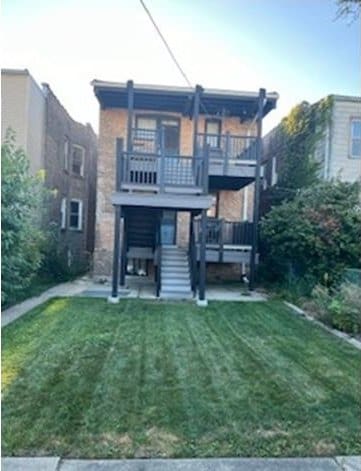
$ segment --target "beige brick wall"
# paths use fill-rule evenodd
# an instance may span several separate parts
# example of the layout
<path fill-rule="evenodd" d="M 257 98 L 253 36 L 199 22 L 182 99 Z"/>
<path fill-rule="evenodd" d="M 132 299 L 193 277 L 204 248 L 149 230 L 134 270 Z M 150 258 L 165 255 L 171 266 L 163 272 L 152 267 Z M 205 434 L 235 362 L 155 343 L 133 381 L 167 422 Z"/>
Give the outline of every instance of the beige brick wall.
<path fill-rule="evenodd" d="M 96 232 L 94 260 L 94 274 L 98 276 L 109 276 L 111 272 L 111 267 L 113 244 L 114 218 L 113 208 L 110 202 L 111 195 L 115 188 L 115 172 L 116 164 L 115 147 L 117 138 L 123 138 L 126 146 L 127 122 L 127 109 L 101 109 L 99 127 L 99 145 L 97 189 Z M 220 211 L 219 216 L 229 220 L 241 220 L 242 214 L 243 189 L 239 191 L 220 191 Z M 176 113 L 165 113 L 169 116 L 180 118 L 180 151 L 182 155 L 192 155 L 193 141 L 193 121 Z M 188 242 L 189 226 L 189 215 L 185 213 L 179 213 L 177 221 L 177 243 L 182 246 L 186 246 Z M 240 123 L 238 118 L 222 118 L 222 133 L 229 132 L 233 134 L 238 134 L 246 135 L 248 126 Z M 201 116 L 199 121 L 198 132 L 205 132 L 205 118 Z M 149 111 L 139 111 L 134 114 L 149 114 Z"/>

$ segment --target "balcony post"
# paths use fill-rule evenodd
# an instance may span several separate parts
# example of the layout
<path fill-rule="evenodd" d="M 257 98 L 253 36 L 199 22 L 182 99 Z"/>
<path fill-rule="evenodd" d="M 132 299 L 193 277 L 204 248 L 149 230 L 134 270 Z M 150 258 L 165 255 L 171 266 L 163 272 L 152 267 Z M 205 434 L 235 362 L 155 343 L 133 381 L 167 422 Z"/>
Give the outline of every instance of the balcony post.
<path fill-rule="evenodd" d="M 200 244 L 200 256 L 199 279 L 199 295 L 197 303 L 200 306 L 207 306 L 207 301 L 205 296 L 206 284 L 206 232 L 207 226 L 206 222 L 207 218 L 205 209 L 202 209 L 201 217 Z"/>
<path fill-rule="evenodd" d="M 127 152 L 131 152 L 133 148 L 133 136 L 132 138 L 133 122 L 134 100 L 134 84 L 132 80 L 129 80 L 127 83 L 128 108 L 127 119 Z"/>
<path fill-rule="evenodd" d="M 114 208 L 115 212 L 114 229 L 113 254 L 112 282 L 112 289 L 111 296 L 108 297 L 108 302 L 115 303 L 119 302 L 118 289 L 119 270 L 120 252 L 120 240 L 121 206 L 117 205 Z"/>
<path fill-rule="evenodd" d="M 200 96 L 202 92 L 203 88 L 199 85 L 196 85 L 195 90 L 194 98 L 193 113 L 193 156 L 197 156 L 197 148 L 198 128 L 199 111 L 200 105 Z"/>
<path fill-rule="evenodd" d="M 160 157 L 159 174 L 160 172 L 159 180 L 160 192 L 162 193 L 164 192 L 165 184 L 165 143 L 164 139 L 165 139 L 164 131 L 164 127 L 161 127 L 160 144 L 160 150 L 161 152 Z"/>
<path fill-rule="evenodd" d="M 228 130 L 226 133 L 226 137 L 224 163 L 224 167 L 223 171 L 224 175 L 226 175 L 228 170 L 229 157 L 230 151 L 230 133 Z"/>
<path fill-rule="evenodd" d="M 249 289 L 254 291 L 256 264 L 256 260 L 258 249 L 258 233 L 259 211 L 260 189 L 260 175 L 262 156 L 262 124 L 264 103 L 266 95 L 266 90 L 262 88 L 259 91 L 258 101 L 257 124 L 256 151 L 256 169 L 254 193 L 253 218 L 252 247 L 250 262 L 250 278 Z"/>
<path fill-rule="evenodd" d="M 127 237 L 125 212 L 124 207 L 121 212 L 120 217 L 123 217 L 123 223 L 121 226 L 122 231 L 121 236 L 121 246 L 120 267 L 120 278 L 119 285 L 124 288 L 125 286 L 126 267 L 127 265 Z"/>
<path fill-rule="evenodd" d="M 203 192 L 204 194 L 208 194 L 209 179 L 209 162 L 210 146 L 209 144 L 205 146 L 203 158 L 202 160 L 203 166 L 202 164 L 203 176 Z"/>
<path fill-rule="evenodd" d="M 123 154 L 124 142 L 123 138 L 117 138 L 116 141 L 116 185 L 115 187 L 116 191 L 120 191 L 122 178 L 124 179 L 125 175 L 122 175 L 123 167 Z"/>

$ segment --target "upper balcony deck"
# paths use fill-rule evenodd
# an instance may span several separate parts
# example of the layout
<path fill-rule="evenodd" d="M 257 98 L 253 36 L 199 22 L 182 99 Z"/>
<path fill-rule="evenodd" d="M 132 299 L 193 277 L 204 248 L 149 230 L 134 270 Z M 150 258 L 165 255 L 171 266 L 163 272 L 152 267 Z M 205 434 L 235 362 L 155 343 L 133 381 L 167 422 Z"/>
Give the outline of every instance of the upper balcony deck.
<path fill-rule="evenodd" d="M 128 151 L 120 152 L 120 190 L 145 191 L 161 193 L 207 194 L 212 177 L 227 177 L 237 180 L 240 188 L 242 178 L 247 182 L 255 178 L 256 154 L 256 138 L 248 136 L 239 136 L 228 133 L 223 135 L 197 133 L 195 155 L 180 155 L 177 139 L 173 139 L 175 129 L 165 129 L 157 130 L 133 128 L 131 144 Z"/>

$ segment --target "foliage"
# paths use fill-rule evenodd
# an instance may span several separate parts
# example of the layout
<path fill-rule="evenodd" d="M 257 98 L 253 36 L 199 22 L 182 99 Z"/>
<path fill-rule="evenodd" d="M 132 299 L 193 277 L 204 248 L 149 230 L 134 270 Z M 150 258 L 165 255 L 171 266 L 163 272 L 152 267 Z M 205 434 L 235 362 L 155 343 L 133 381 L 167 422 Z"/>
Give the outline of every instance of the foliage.
<path fill-rule="evenodd" d="M 268 157 L 277 157 L 278 176 L 277 183 L 264 192 L 262 196 L 264 203 L 263 213 L 267 211 L 274 205 L 278 205 L 283 201 L 293 199 L 299 189 L 311 186 L 317 182 L 320 165 L 315 156 L 317 146 L 324 134 L 326 126 L 330 119 L 332 104 L 331 96 L 311 105 L 307 102 L 303 102 L 292 109 L 288 116 L 283 119 L 268 139 L 267 152 Z"/>
<path fill-rule="evenodd" d="M 41 250 L 46 238 L 41 229 L 42 204 L 44 195 L 44 185 L 40 175 L 35 177 L 29 174 L 29 163 L 24 151 L 15 145 L 15 134 L 9 129 L 1 149 L 2 176 L 1 174 L 2 192 L 1 197 L 2 211 L 2 304 L 6 302 L 17 293 L 29 286 L 41 263 L 42 258 Z"/>
<path fill-rule="evenodd" d="M 348 267 L 361 267 L 361 247 L 360 238 L 361 216 L 359 199 L 360 195 L 360 183 L 346 183 L 338 182 L 324 182 L 299 192 L 292 201 L 284 202 L 279 206 L 274 207 L 261 221 L 261 248 L 266 272 L 271 280 L 284 282 L 293 277 L 300 279 L 307 277 L 311 287 L 318 282 L 328 286 L 335 284 L 339 279 L 344 269 Z"/>
<path fill-rule="evenodd" d="M 361 0 L 337 0 L 337 4 L 338 8 L 337 10 L 336 17 L 337 18 L 343 17 L 351 19 L 351 22 L 356 20 L 360 15 L 361 7 Z"/>
<path fill-rule="evenodd" d="M 329 289 L 321 285 L 317 285 L 312 292 L 312 301 L 311 308 L 320 320 L 336 328 L 350 333 L 357 334 L 361 334 L 361 286 L 350 283 L 342 283 L 338 289 Z"/>
<path fill-rule="evenodd" d="M 359 381 L 360 352 L 343 341 L 337 341 L 322 329 L 290 313 L 288 308 L 281 302 L 213 302 L 201 311 L 193 304 L 156 302 L 124 298 L 118 305 L 109 305 L 101 299 L 60 298 L 43 305 L 4 329 L 2 339 L 3 356 L 2 369 L 2 453 L 7 456 L 42 455 L 89 458 L 260 456 L 299 456 L 360 454 Z"/>

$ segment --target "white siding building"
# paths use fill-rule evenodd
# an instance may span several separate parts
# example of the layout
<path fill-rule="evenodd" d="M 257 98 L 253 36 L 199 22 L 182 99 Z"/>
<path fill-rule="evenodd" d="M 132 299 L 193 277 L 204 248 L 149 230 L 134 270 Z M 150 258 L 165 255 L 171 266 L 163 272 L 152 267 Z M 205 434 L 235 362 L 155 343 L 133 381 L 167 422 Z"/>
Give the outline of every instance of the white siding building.
<path fill-rule="evenodd" d="M 322 162 L 322 175 L 324 179 L 329 180 L 335 178 L 351 182 L 361 179 L 361 97 L 357 97 L 333 95 L 333 103 L 331 121 L 326 131 L 324 142 L 324 158 Z"/>
<path fill-rule="evenodd" d="M 8 128 L 11 128 L 16 134 L 16 144 L 23 148 L 30 161 L 30 169 L 32 173 L 35 173 L 44 167 L 44 133 L 45 119 L 46 99 L 41 88 L 37 84 L 27 69 L 22 70 L 10 69 L 3 69 L 1 75 L 2 109 L 1 140 L 3 142 Z"/>

